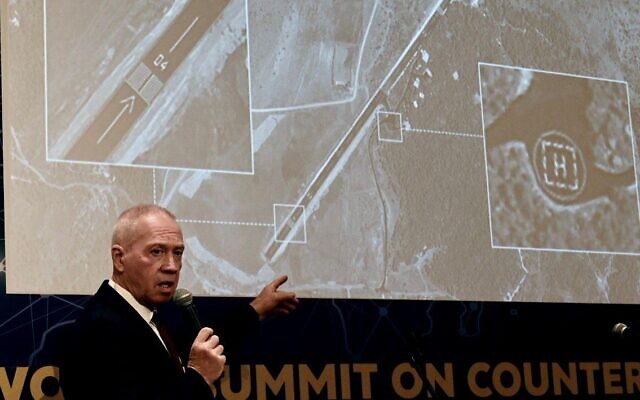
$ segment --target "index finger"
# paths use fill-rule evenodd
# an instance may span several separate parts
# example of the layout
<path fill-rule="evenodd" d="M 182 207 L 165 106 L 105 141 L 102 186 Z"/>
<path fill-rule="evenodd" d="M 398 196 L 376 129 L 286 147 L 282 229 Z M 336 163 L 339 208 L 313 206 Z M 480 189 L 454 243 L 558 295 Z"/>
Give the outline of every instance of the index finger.
<path fill-rule="evenodd" d="M 270 285 L 271 286 L 276 290 L 289 279 L 287 275 L 282 275 L 271 282 Z"/>

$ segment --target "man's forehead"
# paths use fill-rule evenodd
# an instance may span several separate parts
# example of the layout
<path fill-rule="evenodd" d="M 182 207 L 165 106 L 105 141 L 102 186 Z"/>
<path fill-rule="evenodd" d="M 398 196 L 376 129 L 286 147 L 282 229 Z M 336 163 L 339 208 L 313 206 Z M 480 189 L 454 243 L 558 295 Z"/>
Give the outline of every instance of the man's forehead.
<path fill-rule="evenodd" d="M 136 233 L 138 238 L 152 238 L 155 240 L 159 240 L 166 241 L 170 240 L 175 241 L 177 238 L 182 245 L 183 238 L 182 232 L 180 227 L 176 221 L 170 217 L 161 213 L 155 213 L 142 216 L 136 225 Z"/>

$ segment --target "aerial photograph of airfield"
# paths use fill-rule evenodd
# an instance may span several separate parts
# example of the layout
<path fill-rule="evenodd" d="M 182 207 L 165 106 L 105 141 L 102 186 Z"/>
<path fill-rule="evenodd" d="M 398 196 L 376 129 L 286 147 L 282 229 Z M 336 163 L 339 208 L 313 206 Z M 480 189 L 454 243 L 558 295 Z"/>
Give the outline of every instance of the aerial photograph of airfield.
<path fill-rule="evenodd" d="M 624 282 L 639 279 L 640 229 L 633 122 L 639 119 L 640 100 L 636 92 L 640 77 L 632 61 L 640 59 L 633 31 L 640 7 L 568 1 L 557 7 L 536 1 L 426 0 L 396 1 L 387 0 L 317 1 L 273 0 L 110 2 L 97 7 L 67 0 L 45 3 L 42 16 L 44 128 L 31 135 L 10 135 L 18 162 L 13 169 L 15 191 L 47 196 L 62 205 L 71 191 L 76 209 L 60 211 L 60 221 L 76 218 L 76 227 L 65 242 L 95 234 L 106 238 L 110 226 L 86 222 L 97 211 L 108 222 L 128 203 L 151 202 L 171 208 L 182 225 L 186 248 L 181 283 L 198 295 L 253 295 L 264 283 L 283 273 L 289 275 L 288 287 L 303 296 L 341 298 L 556 301 L 597 302 L 631 298 L 639 293 Z M 42 279 L 30 280 L 8 267 L 14 291 L 47 292 L 48 281 L 65 286 L 59 277 L 74 272 L 68 292 L 93 291 L 95 273 L 72 263 L 52 271 L 42 262 Z M 585 28 L 605 14 L 609 17 L 598 25 L 616 45 L 599 43 L 602 32 Z M 48 184 L 43 190 L 27 177 L 36 169 Z M 96 248 L 78 250 L 86 261 Z M 10 28 L 36 36 L 24 26 Z M 28 262 L 37 266 L 37 253 Z M 27 5 L 13 5 L 21 12 Z"/>

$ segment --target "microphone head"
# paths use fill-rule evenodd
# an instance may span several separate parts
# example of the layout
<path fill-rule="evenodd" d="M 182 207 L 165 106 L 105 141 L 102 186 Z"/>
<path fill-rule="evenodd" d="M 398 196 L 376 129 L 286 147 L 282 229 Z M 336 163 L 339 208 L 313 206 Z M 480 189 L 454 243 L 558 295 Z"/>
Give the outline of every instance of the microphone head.
<path fill-rule="evenodd" d="M 187 307 L 192 305 L 193 303 L 193 298 L 192 294 L 189 290 L 182 288 L 178 288 L 174 294 L 173 296 L 173 300 L 178 306 L 183 307 Z"/>
<path fill-rule="evenodd" d="M 614 325 L 612 329 L 612 333 L 616 336 L 620 337 L 624 337 L 628 335 L 630 332 L 631 328 L 626 325 L 626 324 L 619 322 Z"/>

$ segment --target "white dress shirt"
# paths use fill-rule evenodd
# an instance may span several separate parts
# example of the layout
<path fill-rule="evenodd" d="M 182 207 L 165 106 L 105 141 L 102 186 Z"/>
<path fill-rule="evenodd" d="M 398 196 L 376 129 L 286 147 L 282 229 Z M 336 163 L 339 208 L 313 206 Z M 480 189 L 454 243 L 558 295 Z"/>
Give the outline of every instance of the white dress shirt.
<path fill-rule="evenodd" d="M 138 302 L 129 291 L 114 281 L 109 278 L 108 283 L 119 295 L 121 295 L 127 302 L 141 317 L 150 327 L 156 335 L 167 351 L 168 351 L 166 345 L 162 339 L 158 330 L 155 324 L 151 321 L 153 316 L 153 311 L 149 309 L 145 306 Z"/>

